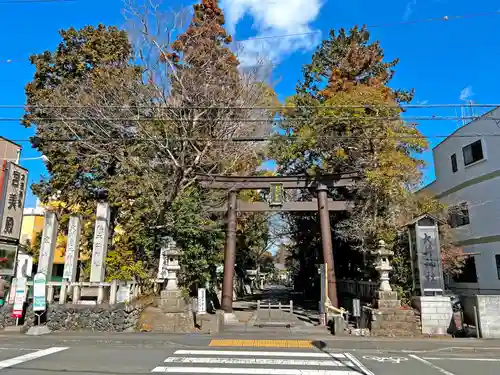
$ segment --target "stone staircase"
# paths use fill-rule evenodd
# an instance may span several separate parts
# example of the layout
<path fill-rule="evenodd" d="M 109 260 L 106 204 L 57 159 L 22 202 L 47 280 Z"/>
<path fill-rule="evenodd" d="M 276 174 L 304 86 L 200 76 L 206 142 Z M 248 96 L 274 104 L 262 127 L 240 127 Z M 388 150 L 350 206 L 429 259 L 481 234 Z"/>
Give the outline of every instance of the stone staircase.
<path fill-rule="evenodd" d="M 197 330 L 194 324 L 194 319 L 191 312 L 181 313 L 165 313 L 160 307 L 148 306 L 142 313 L 139 319 L 138 330 L 145 332 L 168 333 L 185 333 L 196 332 Z"/>
<path fill-rule="evenodd" d="M 399 337 L 416 337 L 422 335 L 421 326 L 420 313 L 417 311 L 410 308 L 381 308 L 377 310 L 374 310 L 375 321 L 371 321 L 371 335 L 374 336 Z"/>

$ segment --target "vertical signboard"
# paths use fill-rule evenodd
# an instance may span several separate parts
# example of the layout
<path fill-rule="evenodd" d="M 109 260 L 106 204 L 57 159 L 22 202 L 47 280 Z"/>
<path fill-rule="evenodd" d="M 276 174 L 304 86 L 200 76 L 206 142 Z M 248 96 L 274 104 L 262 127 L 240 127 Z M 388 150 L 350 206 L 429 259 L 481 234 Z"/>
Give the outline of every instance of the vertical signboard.
<path fill-rule="evenodd" d="M 198 309 L 197 309 L 199 314 L 205 314 L 206 312 L 206 289 L 204 288 L 198 288 Z"/>
<path fill-rule="evenodd" d="M 3 193 L 3 189 L 4 185 L 5 175 L 7 171 L 7 160 L 3 160 L 2 165 L 1 163 L 0 178 L 0 197 L 1 197 Z"/>
<path fill-rule="evenodd" d="M 437 226 L 417 226 L 417 242 L 420 277 L 420 284 L 422 291 L 422 295 L 428 295 L 443 294 L 444 290 L 444 283 L 440 250 L 438 228 Z"/>
<path fill-rule="evenodd" d="M 326 315 L 327 317 L 327 310 L 326 310 L 328 303 L 328 293 L 327 270 L 328 272 L 327 264 L 319 264 L 320 284 L 320 301 L 319 305 L 320 325 L 324 326 L 327 322 Z"/>
<path fill-rule="evenodd" d="M 14 304 L 12 313 L 11 317 L 17 319 L 22 318 L 24 309 L 24 305 L 26 294 L 26 284 L 27 280 L 24 276 L 19 278 L 17 278 L 16 282 Z"/>
<path fill-rule="evenodd" d="M 161 248 L 160 253 L 160 257 L 159 261 L 157 279 L 163 281 L 167 279 L 168 275 L 167 264 L 167 260 L 168 258 L 166 254 L 168 250 L 168 248 L 166 245 Z"/>
<path fill-rule="evenodd" d="M 79 216 L 74 215 L 70 217 L 68 228 L 68 236 L 65 256 L 65 260 L 63 274 L 63 278 L 71 282 L 75 282 L 76 280 L 77 267 L 78 263 L 81 229 L 81 220 Z"/>
<path fill-rule="evenodd" d="M 105 260 L 107 255 L 108 237 L 108 233 L 110 221 L 110 211 L 109 204 L 105 202 L 100 202 L 97 206 L 96 218 L 94 234 L 93 247 L 91 265 L 90 282 L 103 282 L 105 275 Z"/>
<path fill-rule="evenodd" d="M 19 241 L 23 217 L 23 211 L 27 184 L 28 172 L 27 170 L 12 162 L 8 162 L 4 176 L 4 179 L 2 191 L 2 200 L 0 206 L 0 238 L 12 241 Z"/>
<path fill-rule="evenodd" d="M 33 311 L 37 312 L 41 311 L 45 311 L 46 307 L 46 289 L 47 279 L 44 273 L 38 273 L 34 276 L 33 283 L 34 288 L 33 291 Z"/>
<path fill-rule="evenodd" d="M 30 277 L 32 276 L 33 264 L 33 257 L 19 250 L 17 255 L 16 268 L 16 274 L 15 272 L 16 277 Z"/>
<path fill-rule="evenodd" d="M 50 211 L 46 211 L 44 219 L 44 227 L 42 235 L 42 242 L 40 248 L 40 254 L 38 264 L 38 271 L 45 274 L 47 278 L 47 280 L 51 280 L 54 256 L 56 245 L 58 229 L 58 221 L 55 213 Z"/>

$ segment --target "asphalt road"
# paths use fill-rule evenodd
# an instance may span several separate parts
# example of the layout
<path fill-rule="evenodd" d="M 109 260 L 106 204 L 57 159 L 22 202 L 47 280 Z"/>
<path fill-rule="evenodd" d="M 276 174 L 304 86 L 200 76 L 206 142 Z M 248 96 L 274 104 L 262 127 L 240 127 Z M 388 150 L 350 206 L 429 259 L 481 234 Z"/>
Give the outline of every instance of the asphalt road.
<path fill-rule="evenodd" d="M 114 335 L 53 334 L 45 336 L 0 335 L 0 374 L 21 375 L 50 375 L 62 372 L 66 375 L 109 374 L 141 374 L 160 373 L 183 374 L 253 374 L 286 375 L 466 375 L 474 374 L 495 375 L 500 374 L 500 347 L 493 342 L 465 341 L 422 342 L 406 340 L 375 340 L 357 339 L 324 341 L 312 348 L 278 348 L 262 347 L 267 342 L 257 341 L 261 347 L 240 347 L 233 338 L 233 346 L 212 346 L 210 337 L 193 335 L 156 335 L 146 334 Z M 295 340 L 297 346 L 305 341 Z"/>

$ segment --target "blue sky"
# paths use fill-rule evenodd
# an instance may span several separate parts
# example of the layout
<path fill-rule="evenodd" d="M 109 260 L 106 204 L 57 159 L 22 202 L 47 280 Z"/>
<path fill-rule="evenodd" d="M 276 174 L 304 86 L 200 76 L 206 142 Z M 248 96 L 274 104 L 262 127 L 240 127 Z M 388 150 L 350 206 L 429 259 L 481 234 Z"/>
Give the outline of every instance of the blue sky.
<path fill-rule="evenodd" d="M 476 2 L 461 0 L 388 0 L 381 2 L 370 0 L 222 0 L 229 27 L 236 35 L 236 39 L 316 32 L 311 35 L 298 35 L 286 38 L 273 38 L 242 42 L 244 56 L 250 60 L 255 53 L 274 60 L 276 64 L 274 75 L 276 90 L 281 98 L 291 95 L 301 74 L 301 66 L 308 62 L 316 44 L 331 29 L 348 28 L 356 24 L 371 25 L 372 38 L 380 41 L 388 59 L 399 57 L 401 61 L 391 86 L 416 89 L 415 103 L 441 104 L 446 103 L 459 103 L 461 94 L 467 94 L 477 103 L 497 103 L 500 75 L 496 74 L 500 57 L 500 14 L 482 17 L 472 17 L 455 20 L 453 16 L 500 11 L 497 0 L 480 0 Z M 25 103 L 24 86 L 31 79 L 34 71 L 27 59 L 30 54 L 54 49 L 59 41 L 58 30 L 72 26 L 79 28 L 89 24 L 103 23 L 120 26 L 124 25 L 121 0 L 80 0 L 71 3 L 0 4 L 0 99 L 0 105 L 21 105 Z M 426 136 L 447 135 L 457 128 L 457 122 L 427 121 L 420 124 L 420 129 Z M 0 135 L 13 140 L 28 139 L 34 130 L 24 128 L 16 122 L 0 122 Z M 455 109 L 420 109 L 409 111 L 408 116 L 455 116 Z M 45 170 L 40 160 L 24 160 L 20 163 L 30 170 L 30 182 L 37 181 Z M 0 109 L 0 118 L 21 117 L 22 109 Z M 39 156 L 28 142 L 22 142 L 23 148 L 22 159 Z M 168 0 L 168 6 L 189 5 L 195 1 Z M 417 22 L 413 21 L 449 16 L 449 21 Z M 431 165 L 426 170 L 426 182 L 431 181 L 434 177 Z M 35 199 L 30 192 L 26 206 L 34 206 Z M 431 145 L 435 145 L 440 139 L 430 138 Z M 431 164 L 431 154 L 427 152 L 425 159 Z M 397 24 L 403 21 L 410 23 Z"/>

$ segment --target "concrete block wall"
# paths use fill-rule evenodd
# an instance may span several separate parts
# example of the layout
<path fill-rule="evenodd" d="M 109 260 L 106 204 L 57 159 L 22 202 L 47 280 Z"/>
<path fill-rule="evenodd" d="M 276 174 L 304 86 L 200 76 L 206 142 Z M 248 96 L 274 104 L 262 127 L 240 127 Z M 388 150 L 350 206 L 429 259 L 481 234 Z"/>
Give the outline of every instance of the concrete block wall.
<path fill-rule="evenodd" d="M 487 339 L 500 339 L 500 295 L 477 295 L 477 308 L 478 312 L 481 337 Z"/>
<path fill-rule="evenodd" d="M 420 297 L 414 297 L 413 302 L 413 306 L 420 311 L 421 317 L 422 334 L 433 335 L 446 335 L 451 324 L 453 324 L 453 314 L 450 297 L 440 296 L 424 296 Z"/>

